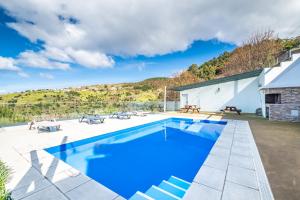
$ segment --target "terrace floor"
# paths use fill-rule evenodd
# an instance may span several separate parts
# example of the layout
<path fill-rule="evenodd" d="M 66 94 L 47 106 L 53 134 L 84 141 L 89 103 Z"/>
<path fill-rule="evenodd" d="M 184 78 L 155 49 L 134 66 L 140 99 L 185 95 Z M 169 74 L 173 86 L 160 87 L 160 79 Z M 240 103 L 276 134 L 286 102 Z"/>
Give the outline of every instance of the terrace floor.
<path fill-rule="evenodd" d="M 89 125 L 84 123 L 80 123 L 76 120 L 60 121 L 64 130 L 54 133 L 44 133 L 38 134 L 36 130 L 28 130 L 28 126 L 19 126 L 3 128 L 0 129 L 0 158 L 8 164 L 12 170 L 12 177 L 6 187 L 12 191 L 13 198 L 26 200 L 35 199 L 99 199 L 120 200 L 124 198 L 86 176 L 62 161 L 56 159 L 41 149 L 64 143 L 78 140 L 138 125 L 166 118 L 172 116 L 197 118 L 214 120 L 223 118 L 225 116 L 202 114 L 204 115 L 186 115 L 170 113 L 166 115 L 150 115 L 146 117 L 134 117 L 129 120 L 107 119 L 104 124 L 94 125 Z M 235 120 L 229 120 L 228 124 L 225 128 L 222 134 L 195 178 L 192 186 L 184 198 L 187 199 L 272 199 L 272 194 L 268 194 L 268 185 L 265 175 L 252 134 L 247 121 Z"/>

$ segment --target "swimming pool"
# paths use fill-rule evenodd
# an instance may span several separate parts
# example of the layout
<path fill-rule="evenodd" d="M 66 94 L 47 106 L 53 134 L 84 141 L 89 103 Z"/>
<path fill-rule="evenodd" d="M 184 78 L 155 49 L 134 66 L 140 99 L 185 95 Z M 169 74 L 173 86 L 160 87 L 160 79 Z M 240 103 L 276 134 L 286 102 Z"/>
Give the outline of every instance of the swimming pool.
<path fill-rule="evenodd" d="M 220 134 L 226 123 L 222 121 L 196 120 L 179 118 L 171 118 L 154 122 L 122 130 L 90 138 L 45 149 L 49 153 L 62 160 L 98 182 L 124 197 L 129 198 L 138 191 L 145 192 L 153 185 L 159 185 L 163 180 L 167 180 L 171 177 L 177 177 L 186 181 L 191 182 L 200 168 Z"/>

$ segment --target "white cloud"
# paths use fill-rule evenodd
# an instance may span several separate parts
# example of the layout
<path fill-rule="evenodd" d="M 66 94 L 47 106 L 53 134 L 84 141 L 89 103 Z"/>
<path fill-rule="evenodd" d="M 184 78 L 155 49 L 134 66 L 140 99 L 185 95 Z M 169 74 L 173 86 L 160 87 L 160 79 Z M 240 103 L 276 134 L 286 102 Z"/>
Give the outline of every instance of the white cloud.
<path fill-rule="evenodd" d="M 29 74 L 26 73 L 22 71 L 20 72 L 16 73 L 20 76 L 24 78 L 29 78 L 30 77 Z"/>
<path fill-rule="evenodd" d="M 43 58 L 36 58 L 25 62 L 36 67 L 41 66 L 48 68 L 66 69 L 69 65 L 64 62 L 75 62 L 81 65 L 92 68 L 109 67 L 115 63 L 110 56 L 127 56 L 144 55 L 148 56 L 186 50 L 195 40 L 204 40 L 216 38 L 222 41 L 239 44 L 255 31 L 265 29 L 272 29 L 282 37 L 288 37 L 295 36 L 300 33 L 300 23 L 299 16 L 300 0 L 264 0 L 242 1 L 230 0 L 226 1 L 216 0 L 188 0 L 184 1 L 178 0 L 167 0 L 163 1 L 157 0 L 141 0 L 105 1 L 91 0 L 84 2 L 80 0 L 45 0 L 41 1 L 25 0 L 11 0 L 0 2 L 10 15 L 16 17 L 17 21 L 8 25 L 32 41 L 41 40 L 45 42 L 45 51 L 38 54 Z"/>
<path fill-rule="evenodd" d="M 44 51 L 36 52 L 30 50 L 28 51 L 22 52 L 19 56 L 17 60 L 17 62 L 19 65 L 32 67 L 36 68 L 51 69 L 55 69 L 66 70 L 70 69 L 70 65 L 68 63 L 64 63 L 59 61 L 51 60 L 46 56 Z"/>
<path fill-rule="evenodd" d="M 114 60 L 110 57 L 109 57 L 104 54 L 97 52 L 93 52 L 82 50 L 77 50 L 77 51 L 70 48 L 69 47 L 66 51 L 69 55 L 71 57 L 79 64 L 90 68 L 95 68 L 112 67 L 114 64 Z"/>
<path fill-rule="evenodd" d="M 40 77 L 45 78 L 50 80 L 55 78 L 54 77 L 52 74 L 46 73 L 39 73 Z"/>
<path fill-rule="evenodd" d="M 15 60 L 12 58 L 8 58 L 0 56 L 0 70 L 14 71 L 17 72 L 21 71 L 21 69 L 15 65 Z"/>
<path fill-rule="evenodd" d="M 45 57 L 52 60 L 58 60 L 62 62 L 71 62 L 72 60 L 66 53 L 64 50 L 53 47 L 46 46 L 45 49 L 45 50 L 38 52 L 41 54 Z"/>
<path fill-rule="evenodd" d="M 28 74 L 23 71 L 20 67 L 16 66 L 16 60 L 12 58 L 8 58 L 0 56 L 0 71 L 3 70 L 8 71 L 12 71 L 16 73 L 20 76 L 24 78 L 28 78 L 29 76 Z"/>
<path fill-rule="evenodd" d="M 111 67 L 115 64 L 112 58 L 101 53 L 83 50 L 76 50 L 69 48 L 63 50 L 55 47 L 45 46 L 47 47 L 43 50 L 36 52 L 29 50 L 21 53 L 18 57 L 17 62 L 19 65 L 31 67 L 36 68 L 50 69 L 67 70 L 71 68 L 70 65 L 72 63 L 76 63 L 83 66 L 90 68 L 102 68 Z"/>
<path fill-rule="evenodd" d="M 156 63 L 154 62 L 133 62 L 131 63 L 127 63 L 123 65 L 121 65 L 121 69 L 128 70 L 136 69 L 137 70 L 141 72 L 142 71 L 146 69 L 146 67 L 152 65 Z"/>

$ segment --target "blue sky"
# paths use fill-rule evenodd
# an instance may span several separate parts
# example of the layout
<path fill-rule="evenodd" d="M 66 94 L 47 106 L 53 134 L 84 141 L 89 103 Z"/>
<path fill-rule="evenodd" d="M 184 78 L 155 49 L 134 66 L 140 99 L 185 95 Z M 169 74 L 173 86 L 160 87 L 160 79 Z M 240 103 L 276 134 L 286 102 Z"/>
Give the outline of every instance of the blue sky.
<path fill-rule="evenodd" d="M 0 80 L 1 90 L 6 92 L 19 91 L 30 89 L 47 88 L 61 88 L 71 86 L 91 85 L 92 84 L 128 82 L 138 81 L 153 77 L 168 77 L 185 69 L 190 65 L 194 63 L 200 64 L 226 51 L 230 51 L 234 49 L 235 45 L 218 41 L 216 38 L 208 41 L 195 41 L 186 50 L 157 56 L 112 56 L 116 64 L 111 68 L 102 68 L 92 69 L 83 67 L 72 63 L 71 70 L 64 71 L 60 70 L 54 70 L 35 68 L 29 68 L 24 70 L 29 77 L 24 77 L 20 76 L 16 73 L 9 71 L 1 71 L 0 76 Z M 31 42 L 16 31 L 6 26 L 7 22 L 15 21 L 14 19 L 4 14 L 3 10 L 0 11 L 0 19 L 1 23 L 0 27 L 0 56 L 16 58 L 22 52 L 28 50 L 38 51 L 43 48 L 41 44 Z"/>
<path fill-rule="evenodd" d="M 42 88 L 61 88 L 71 86 L 139 81 L 151 77 L 171 76 L 176 73 L 185 69 L 193 63 L 200 64 L 226 51 L 230 51 L 247 39 L 253 33 L 260 30 L 272 29 L 281 37 L 292 37 L 298 35 L 300 31 L 300 21 L 296 18 L 300 4 L 298 0 L 291 0 L 288 5 L 284 0 L 273 2 L 256 0 L 239 4 L 233 0 L 229 0 L 223 5 L 216 6 L 215 2 L 202 0 L 176 1 L 172 0 L 160 1 L 134 0 L 125 0 L 121 2 L 90 0 L 83 4 L 81 0 L 45 0 L 41 1 L 23 0 L 0 1 L 0 93 Z"/>

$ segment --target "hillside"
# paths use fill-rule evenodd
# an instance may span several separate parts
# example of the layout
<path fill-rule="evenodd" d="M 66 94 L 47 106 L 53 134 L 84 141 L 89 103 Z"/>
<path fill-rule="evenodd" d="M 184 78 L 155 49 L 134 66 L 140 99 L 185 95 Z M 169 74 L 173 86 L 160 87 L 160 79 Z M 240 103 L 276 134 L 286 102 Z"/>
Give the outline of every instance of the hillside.
<path fill-rule="evenodd" d="M 22 121 L 26 118 L 30 118 L 30 116 L 45 114 L 52 114 L 64 116 L 65 114 L 72 113 L 92 112 L 92 110 L 101 108 L 101 112 L 112 112 L 116 107 L 120 107 L 122 102 L 129 102 L 134 101 L 143 102 L 156 101 L 161 91 L 154 89 L 147 85 L 134 83 L 125 83 L 123 84 L 98 85 L 79 87 L 81 88 L 70 88 L 58 90 L 46 90 L 24 91 L 26 92 L 8 94 L 0 96 L 0 103 L 3 105 L 0 108 L 0 118 L 12 118 L 17 121 Z"/>
<path fill-rule="evenodd" d="M 105 84 L 97 85 L 85 86 L 74 88 L 69 88 L 57 90 L 48 89 L 40 90 L 30 90 L 22 92 L 0 95 L 0 124 L 6 124 L 27 121 L 36 116 L 47 117 L 51 116 L 59 118 L 76 116 L 81 113 L 110 113 L 114 111 L 133 109 L 154 110 L 160 109 L 158 102 L 163 100 L 164 86 L 182 85 L 192 83 L 199 79 L 188 73 L 183 73 L 171 78 L 160 77 L 147 79 L 143 81 L 134 83 Z M 170 100 L 178 99 L 177 94 L 171 91 L 168 94 Z"/>
<path fill-rule="evenodd" d="M 241 73 L 258 69 L 266 67 L 271 67 L 275 65 L 277 61 L 278 56 L 290 49 L 300 46 L 300 37 L 293 38 L 289 39 L 281 39 L 275 36 L 273 31 L 267 31 L 262 33 L 257 33 L 252 36 L 241 46 L 237 48 L 231 52 L 225 52 L 217 57 L 210 60 L 200 65 L 192 64 L 187 70 L 196 76 L 203 81 L 235 74 Z"/>

